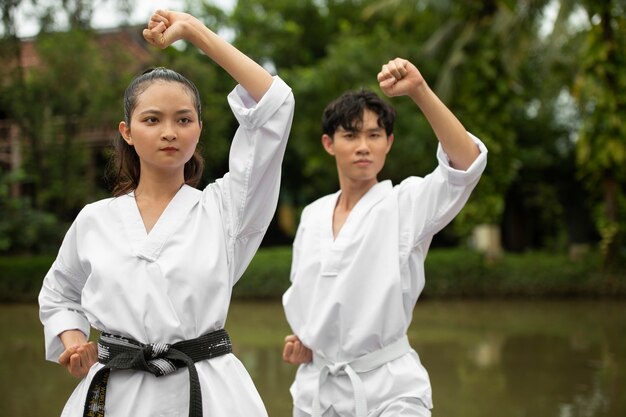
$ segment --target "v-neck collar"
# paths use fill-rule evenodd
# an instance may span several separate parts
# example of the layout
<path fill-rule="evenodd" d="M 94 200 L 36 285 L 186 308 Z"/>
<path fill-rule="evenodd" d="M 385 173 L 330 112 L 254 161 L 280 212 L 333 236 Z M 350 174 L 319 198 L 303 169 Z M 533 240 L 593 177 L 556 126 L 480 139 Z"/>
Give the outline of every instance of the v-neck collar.
<path fill-rule="evenodd" d="M 318 227 L 321 239 L 320 246 L 322 249 L 320 253 L 320 273 L 322 277 L 334 277 L 338 276 L 344 256 L 344 251 L 348 248 L 350 243 L 354 238 L 356 232 L 356 228 L 362 225 L 362 219 L 372 207 L 386 196 L 392 188 L 391 181 L 387 180 L 376 184 L 358 201 L 348 215 L 336 238 L 333 235 L 333 218 L 334 210 L 341 192 L 339 191 L 327 199 L 325 207 L 322 208 L 322 214 L 319 219 L 321 223 Z"/>
<path fill-rule="evenodd" d="M 198 201 L 198 190 L 185 184 L 175 195 L 166 207 L 148 234 L 147 232 L 133 193 L 120 197 L 119 204 L 121 205 L 124 227 L 132 248 L 135 255 L 141 258 L 152 262 L 157 260 L 163 247 L 175 230 L 180 222 L 185 219 L 188 212 Z"/>
<path fill-rule="evenodd" d="M 320 229 L 323 230 L 323 238 L 328 239 L 336 245 L 345 239 L 349 239 L 352 236 L 355 225 L 359 224 L 359 219 L 366 213 L 391 190 L 392 185 L 390 180 L 385 180 L 374 185 L 366 192 L 351 210 L 336 237 L 333 235 L 333 221 L 334 211 L 338 200 L 342 191 L 338 191 L 330 198 L 329 198 L 322 217 L 322 224 Z"/>

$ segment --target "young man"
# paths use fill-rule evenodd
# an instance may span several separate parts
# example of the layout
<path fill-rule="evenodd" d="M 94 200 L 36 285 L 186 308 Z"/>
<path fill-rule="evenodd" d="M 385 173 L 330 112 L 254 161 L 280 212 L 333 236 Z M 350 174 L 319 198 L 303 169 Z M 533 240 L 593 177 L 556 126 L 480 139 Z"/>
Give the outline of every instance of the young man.
<path fill-rule="evenodd" d="M 394 186 L 388 181 L 378 182 L 378 176 L 394 141 L 393 130 L 395 110 L 375 94 L 364 90 L 345 93 L 324 110 L 322 144 L 327 152 L 335 157 L 341 190 L 311 203 L 303 212 L 294 245 L 290 287 L 283 297 L 285 313 L 294 334 L 286 337 L 283 358 L 286 362 L 300 365 L 291 389 L 294 402 L 293 416 L 429 416 L 432 403 L 429 378 L 417 354 L 409 345 L 406 334 L 412 317 L 412 311 L 425 283 L 423 264 L 433 235 L 449 223 L 465 204 L 485 167 L 487 150 L 479 140 L 466 132 L 464 127 L 429 87 L 416 67 L 405 59 L 397 58 L 384 65 L 377 77 L 381 89 L 389 97 L 406 95 L 412 99 L 430 123 L 439 141 L 437 168 L 424 178 L 411 177 Z"/>

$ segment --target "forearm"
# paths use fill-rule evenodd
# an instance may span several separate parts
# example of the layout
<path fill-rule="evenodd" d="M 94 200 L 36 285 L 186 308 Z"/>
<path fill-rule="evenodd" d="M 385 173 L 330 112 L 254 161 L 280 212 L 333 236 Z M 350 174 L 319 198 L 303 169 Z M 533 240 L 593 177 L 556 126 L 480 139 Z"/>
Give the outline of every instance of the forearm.
<path fill-rule="evenodd" d="M 425 82 L 408 95 L 420 109 L 429 122 L 438 139 L 449 158 L 452 166 L 457 169 L 462 170 L 468 169 L 479 154 L 480 153 L 477 147 L 467 134 L 466 129 L 456 117 L 435 94 Z"/>
<path fill-rule="evenodd" d="M 209 29 L 197 19 L 193 19 L 188 22 L 189 28 L 189 40 L 226 71 L 254 97 L 256 101 L 259 101 L 272 84 L 272 76 L 260 65 Z"/>
<path fill-rule="evenodd" d="M 58 335 L 66 349 L 75 346 L 81 345 L 86 343 L 87 339 L 85 335 L 82 331 L 75 329 L 71 330 L 67 330 Z"/>

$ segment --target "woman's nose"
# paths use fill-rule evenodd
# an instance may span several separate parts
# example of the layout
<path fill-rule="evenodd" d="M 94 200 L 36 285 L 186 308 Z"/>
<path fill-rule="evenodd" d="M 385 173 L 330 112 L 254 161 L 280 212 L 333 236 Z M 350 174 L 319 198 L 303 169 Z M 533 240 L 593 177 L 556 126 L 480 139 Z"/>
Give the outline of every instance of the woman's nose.
<path fill-rule="evenodd" d="M 162 138 L 167 141 L 171 141 L 176 139 L 176 131 L 174 127 L 169 123 L 165 123 L 163 126 Z"/>

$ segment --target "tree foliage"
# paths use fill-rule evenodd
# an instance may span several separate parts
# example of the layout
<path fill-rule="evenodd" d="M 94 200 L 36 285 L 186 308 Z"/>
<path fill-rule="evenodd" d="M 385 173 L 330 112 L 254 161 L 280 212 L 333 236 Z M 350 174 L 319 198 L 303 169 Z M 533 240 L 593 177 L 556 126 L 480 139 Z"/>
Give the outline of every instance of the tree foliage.
<path fill-rule="evenodd" d="M 227 35 L 235 45 L 287 81 L 296 96 L 295 118 L 283 168 L 281 208 L 297 209 L 338 187 L 335 165 L 320 144 L 320 118 L 325 105 L 345 90 L 365 87 L 378 91 L 376 75 L 382 64 L 399 55 L 415 63 L 435 91 L 473 134 L 484 140 L 490 152 L 487 170 L 466 207 L 444 234 L 459 243 L 477 223 L 501 224 L 508 249 L 546 248 L 563 249 L 570 243 L 586 243 L 595 235 L 585 227 L 592 212 L 607 258 L 619 258 L 625 225 L 626 142 L 624 97 L 626 53 L 625 6 L 619 0 L 492 0 L 477 2 L 418 0 L 239 0 L 231 13 L 225 13 L 210 1 L 187 1 L 188 7 L 209 26 Z M 59 31 L 48 8 L 38 8 L 42 30 L 35 43 L 45 65 L 27 73 L 18 67 L 1 67 L 0 116 L 16 120 L 28 145 L 24 179 L 34 191 L 33 206 L 67 220 L 83 203 L 107 193 L 103 184 L 95 191 L 84 184 L 91 167 L 77 134 L 85 124 L 115 126 L 120 118 L 122 90 L 137 70 L 132 57 L 120 48 L 100 49 L 90 26 L 95 3 L 84 0 L 46 2 L 67 13 L 68 30 Z M 226 172 L 229 144 L 236 125 L 224 97 L 235 85 L 231 78 L 195 49 L 183 44 L 156 54 L 152 64 L 172 67 L 195 81 L 203 95 L 203 130 L 201 144 L 206 161 L 205 182 L 211 181 Z M 389 99 L 398 111 L 394 146 L 381 177 L 397 183 L 409 175 L 424 175 L 434 168 L 437 142 L 431 128 L 408 98 Z M 18 2 L 2 2 L 3 39 L 0 50 L 8 63 L 20 56 L 12 11 Z M 133 2 L 119 0 L 116 7 L 129 11 Z"/>
<path fill-rule="evenodd" d="M 595 214 L 597 226 L 602 239 L 601 246 L 607 264 L 613 264 L 619 261 L 622 240 L 626 227 L 626 126 L 623 121 L 626 117 L 626 72 L 626 5 L 620 1 L 593 2 L 585 0 L 582 4 L 589 18 L 589 28 L 586 33 L 579 57 L 581 63 L 576 81 L 572 88 L 573 94 L 579 104 L 581 115 L 581 122 L 577 147 L 577 161 L 580 169 L 579 173 L 589 187 L 595 192 L 597 200 Z"/>

